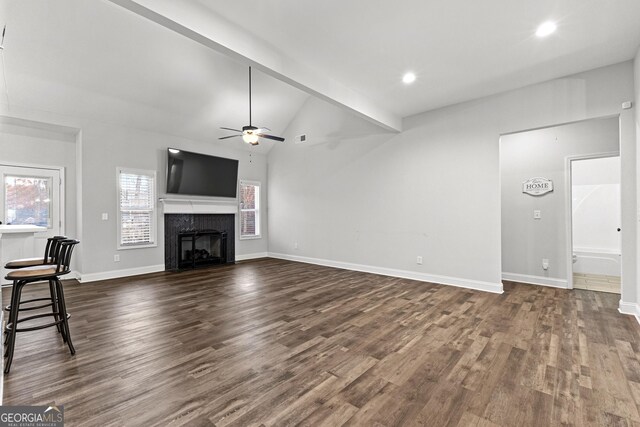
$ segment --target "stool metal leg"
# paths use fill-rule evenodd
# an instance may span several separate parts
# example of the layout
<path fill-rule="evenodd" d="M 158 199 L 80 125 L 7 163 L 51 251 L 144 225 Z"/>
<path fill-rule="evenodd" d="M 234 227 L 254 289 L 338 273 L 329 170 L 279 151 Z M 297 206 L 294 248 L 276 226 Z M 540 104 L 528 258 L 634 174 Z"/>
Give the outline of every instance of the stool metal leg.
<path fill-rule="evenodd" d="M 72 343 L 71 339 L 65 300 L 64 295 L 62 282 L 57 278 L 55 279 L 56 285 L 57 296 L 59 307 L 58 311 L 61 318 L 61 324 L 63 332 L 63 336 L 66 336 L 66 341 L 70 350 L 71 354 L 75 354 L 75 349 Z"/>
<path fill-rule="evenodd" d="M 13 283 L 11 293 L 10 308 L 8 317 L 6 321 L 4 330 L 5 338 L 4 343 L 6 347 L 9 341 L 9 337 L 10 333 L 8 328 L 6 328 L 6 325 L 13 324 L 15 323 L 13 319 L 14 312 L 13 308 L 20 304 L 16 302 L 16 285 L 18 281 L 13 280 Z M 5 349 L 4 357 L 7 357 L 8 353 L 8 345 Z"/>
<path fill-rule="evenodd" d="M 58 312 L 57 295 L 54 281 L 50 279 L 49 281 L 49 285 L 51 300 L 51 304 L 53 316 L 55 321 L 58 322 L 59 320 Z M 61 329 L 60 324 L 56 324 L 56 328 L 59 333 L 62 333 Z"/>
<path fill-rule="evenodd" d="M 7 349 L 7 359 L 5 362 L 5 366 L 4 373 L 7 374 L 9 373 L 14 353 L 19 307 L 19 303 L 15 302 L 20 300 L 21 293 L 25 282 L 19 281 L 14 282 L 14 300 L 11 308 L 11 312 L 10 317 L 12 321 L 11 327 L 9 331 L 9 339 Z"/>

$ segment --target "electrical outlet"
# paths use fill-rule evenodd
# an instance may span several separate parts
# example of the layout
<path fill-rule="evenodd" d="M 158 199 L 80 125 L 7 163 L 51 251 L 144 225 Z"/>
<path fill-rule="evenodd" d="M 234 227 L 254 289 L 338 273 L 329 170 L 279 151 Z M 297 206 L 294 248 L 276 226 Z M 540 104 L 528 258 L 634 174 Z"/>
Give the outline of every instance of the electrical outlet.
<path fill-rule="evenodd" d="M 102 213 L 102 217 L 101 217 L 103 221 L 104 221 L 108 220 L 108 213 Z"/>
<path fill-rule="evenodd" d="M 548 270 L 549 266 L 549 259 L 542 259 L 542 266 L 543 270 Z"/>
<path fill-rule="evenodd" d="M 298 249 L 298 242 L 294 242 L 294 249 Z"/>
<path fill-rule="evenodd" d="M 417 256 L 416 261 L 416 262 L 418 265 L 422 265 L 423 263 L 423 257 L 421 256 Z"/>
<path fill-rule="evenodd" d="M 114 262 L 120 262 L 120 256 L 119 254 L 115 254 L 114 257 Z"/>

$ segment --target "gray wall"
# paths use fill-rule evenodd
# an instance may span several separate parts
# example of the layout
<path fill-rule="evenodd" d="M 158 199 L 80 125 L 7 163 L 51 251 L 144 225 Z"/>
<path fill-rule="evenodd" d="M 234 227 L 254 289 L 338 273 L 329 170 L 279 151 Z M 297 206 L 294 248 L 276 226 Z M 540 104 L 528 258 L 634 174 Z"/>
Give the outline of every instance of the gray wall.
<path fill-rule="evenodd" d="M 545 283 L 544 278 L 567 280 L 567 223 L 566 200 L 565 175 L 566 157 L 596 153 L 619 152 L 619 117 L 605 118 L 502 136 L 500 140 L 500 155 L 502 219 L 502 272 L 511 274 L 540 277 L 539 283 Z M 543 177 L 553 180 L 555 191 L 539 196 L 532 196 L 522 192 L 522 183 L 532 177 Z M 542 258 L 549 259 L 549 268 L 545 271 L 542 267 Z M 533 219 L 533 210 L 541 210 L 541 219 Z M 524 282 L 528 278 L 519 278 Z"/>
<path fill-rule="evenodd" d="M 440 276 L 443 282 L 455 283 L 458 278 L 466 283 L 499 284 L 501 280 L 501 221 L 499 171 L 499 138 L 501 134 L 587 119 L 620 114 L 621 102 L 634 98 L 633 70 L 631 61 L 410 117 L 404 120 L 405 131 L 396 135 L 347 136 L 327 138 L 327 142 L 308 145 L 285 144 L 274 148 L 269 154 L 270 230 L 269 250 L 286 256 L 378 267 L 419 274 Z M 299 122 L 318 129 L 328 120 L 321 110 L 307 103 L 290 126 L 289 138 L 299 133 Z M 635 168 L 632 175 L 623 175 L 623 209 L 635 216 L 635 178 Z M 635 136 L 625 131 L 621 136 L 624 157 L 635 145 Z M 635 301 L 635 277 L 628 275 L 625 296 Z M 635 245 L 628 242 L 622 251 L 635 262 Z M 342 120 L 351 122 L 360 120 L 342 112 Z M 422 265 L 415 264 L 418 254 L 425 259 Z M 636 165 L 635 153 L 627 167 Z M 630 220 L 628 215 L 623 221 L 623 228 Z"/>

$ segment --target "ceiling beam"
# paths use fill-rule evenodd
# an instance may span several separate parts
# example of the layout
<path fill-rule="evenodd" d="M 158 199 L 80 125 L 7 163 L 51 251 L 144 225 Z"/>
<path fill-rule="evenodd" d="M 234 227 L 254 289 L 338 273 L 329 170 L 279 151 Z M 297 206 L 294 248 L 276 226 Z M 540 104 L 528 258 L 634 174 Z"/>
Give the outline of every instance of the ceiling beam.
<path fill-rule="evenodd" d="M 277 48 L 235 26 L 212 11 L 196 3 L 170 0 L 108 0 L 113 3 L 191 39 L 213 50 L 252 66 L 273 77 L 312 95 L 351 111 L 357 115 L 388 130 L 400 132 L 402 128 L 402 118 L 375 104 L 370 100 L 342 84 L 287 56 Z"/>

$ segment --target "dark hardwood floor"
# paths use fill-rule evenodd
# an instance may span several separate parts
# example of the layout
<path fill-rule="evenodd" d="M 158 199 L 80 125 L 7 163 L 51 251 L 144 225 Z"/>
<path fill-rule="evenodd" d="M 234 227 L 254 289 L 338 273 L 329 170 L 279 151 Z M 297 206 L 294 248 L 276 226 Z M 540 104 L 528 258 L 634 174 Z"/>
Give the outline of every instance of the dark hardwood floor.
<path fill-rule="evenodd" d="M 4 405 L 64 403 L 67 426 L 235 425 L 330 425 L 388 426 L 393 425 L 457 426 L 640 425 L 640 328 L 633 317 L 617 313 L 618 295 L 507 283 L 502 295 L 272 259 L 265 259 L 205 270 L 180 273 L 163 273 L 87 284 L 67 283 L 65 289 L 76 356 L 71 356 L 54 329 L 19 334 L 11 373 L 4 379 Z M 46 289 L 37 284 L 27 294 Z M 7 304 L 10 293 L 6 288 L 2 296 Z"/>

